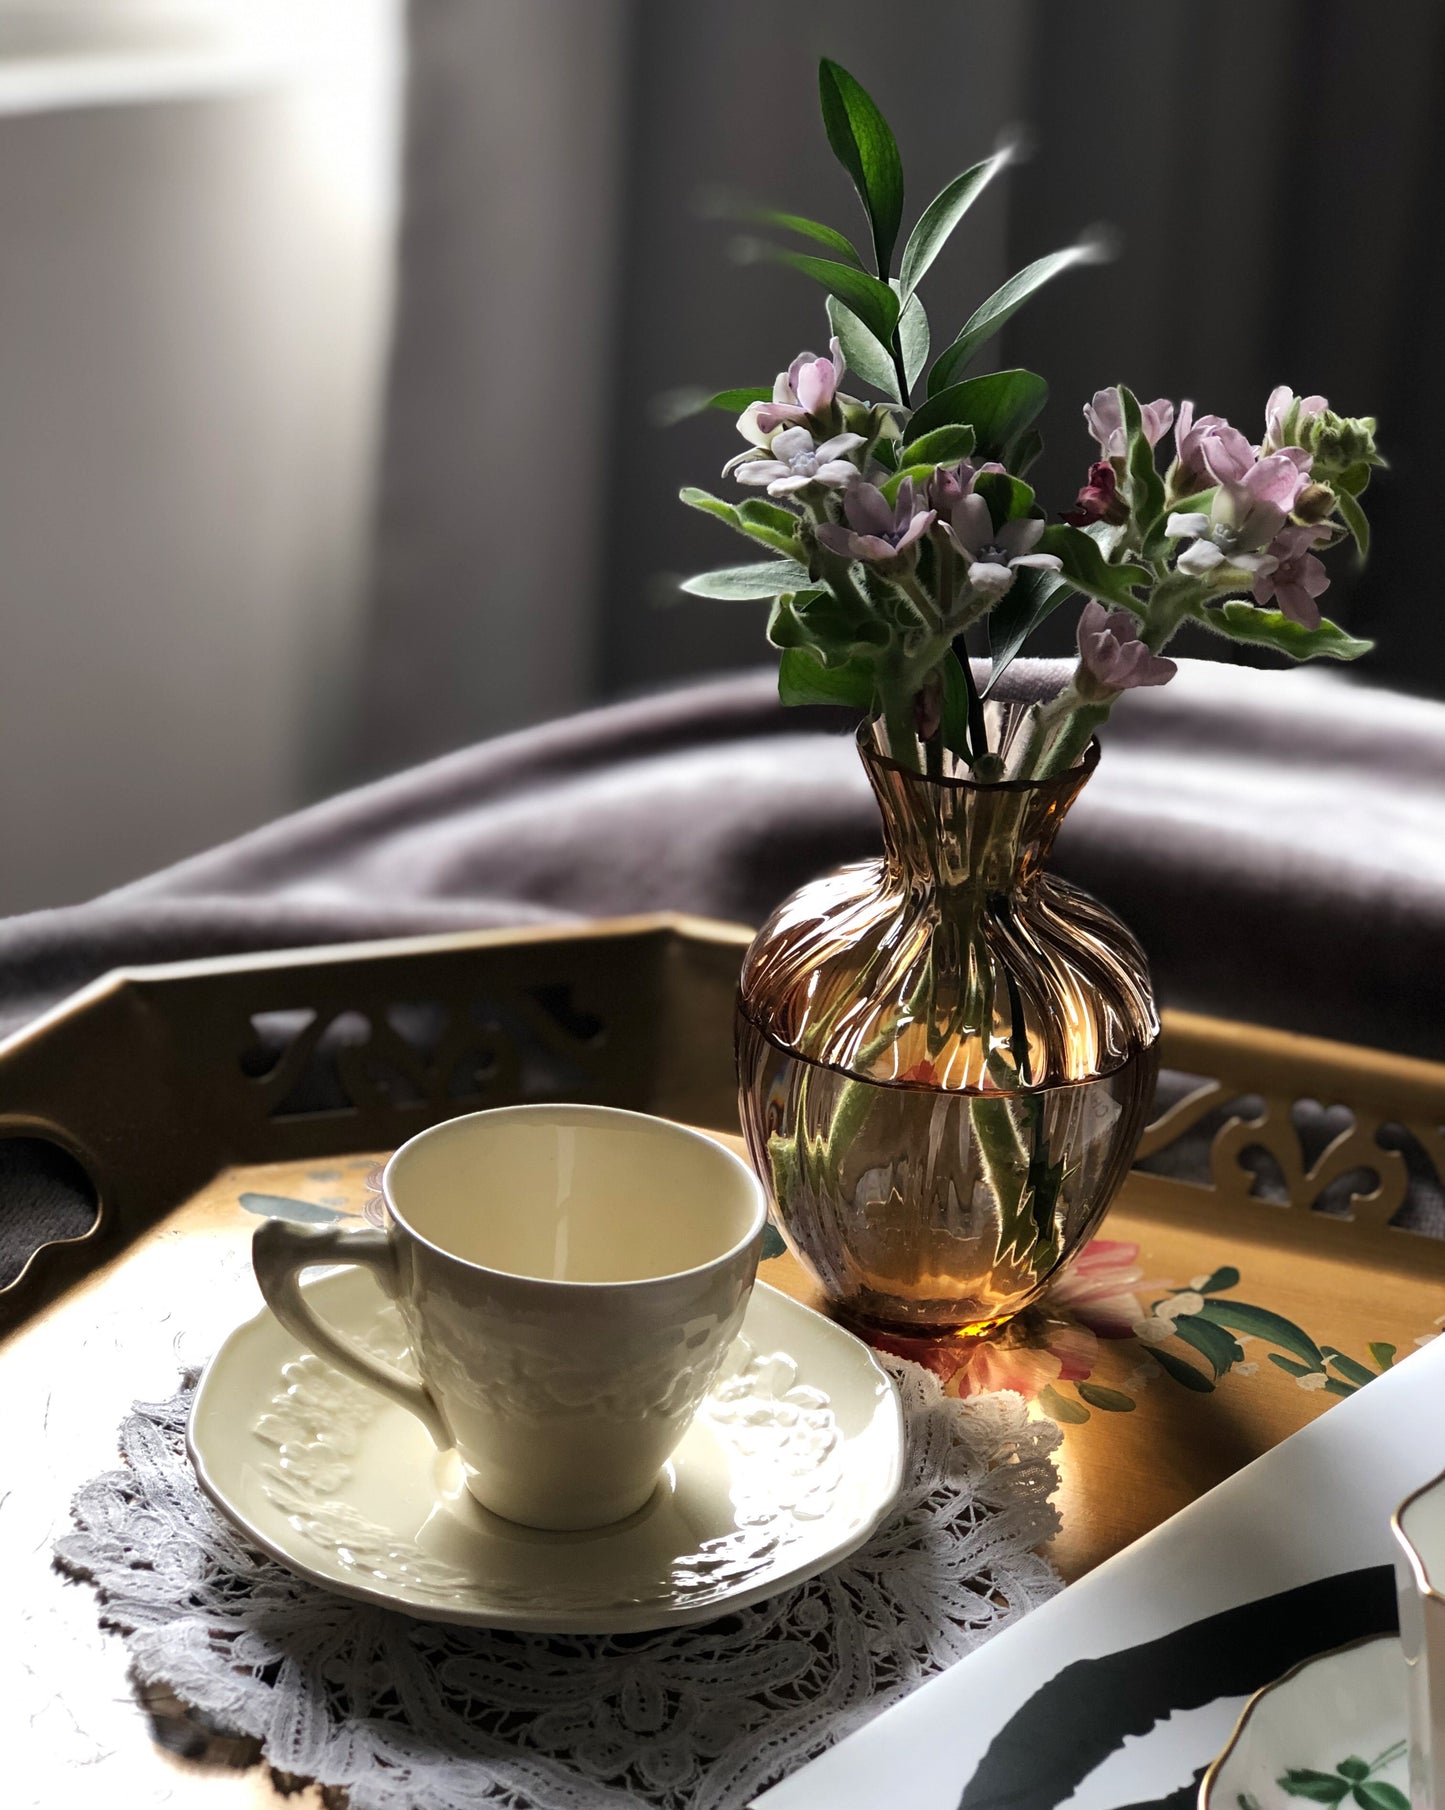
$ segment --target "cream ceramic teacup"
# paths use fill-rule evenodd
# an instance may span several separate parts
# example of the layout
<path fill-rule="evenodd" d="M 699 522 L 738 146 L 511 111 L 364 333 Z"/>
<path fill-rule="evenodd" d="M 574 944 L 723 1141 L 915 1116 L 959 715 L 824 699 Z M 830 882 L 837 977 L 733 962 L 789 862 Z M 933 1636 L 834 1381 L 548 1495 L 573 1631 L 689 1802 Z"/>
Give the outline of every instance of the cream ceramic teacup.
<path fill-rule="evenodd" d="M 270 1220 L 254 1235 L 253 1262 L 265 1301 L 288 1331 L 320 1355 L 407 1408 L 425 1423 L 439 1449 L 457 1449 L 471 1492 L 485 1507 L 513 1521 L 551 1530 L 605 1526 L 641 1509 L 691 1421 L 739 1328 L 753 1282 L 767 1213 L 762 1190 L 746 1163 L 700 1133 L 645 1115 L 595 1106 L 536 1105 L 502 1108 L 447 1121 L 417 1135 L 395 1152 L 381 1177 L 389 1230 L 340 1231 Z M 306 1267 L 339 1262 L 368 1265 L 397 1302 L 408 1331 L 419 1384 L 361 1349 L 315 1316 L 298 1284 Z"/>

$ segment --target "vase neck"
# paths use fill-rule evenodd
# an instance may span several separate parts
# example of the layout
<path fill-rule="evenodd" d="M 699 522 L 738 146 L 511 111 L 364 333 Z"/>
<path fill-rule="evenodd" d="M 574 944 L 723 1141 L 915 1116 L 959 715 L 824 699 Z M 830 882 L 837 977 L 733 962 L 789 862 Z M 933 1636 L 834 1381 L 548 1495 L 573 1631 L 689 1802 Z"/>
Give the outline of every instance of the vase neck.
<path fill-rule="evenodd" d="M 863 763 L 880 808 L 888 867 L 911 889 L 972 896 L 1013 893 L 1043 869 L 1062 821 L 1098 763 L 1098 747 L 1094 743 L 1075 767 L 1049 779 L 979 784 L 966 777 L 968 769 L 946 754 L 941 776 L 908 770 L 880 752 L 871 725 L 864 724 L 857 736 Z"/>

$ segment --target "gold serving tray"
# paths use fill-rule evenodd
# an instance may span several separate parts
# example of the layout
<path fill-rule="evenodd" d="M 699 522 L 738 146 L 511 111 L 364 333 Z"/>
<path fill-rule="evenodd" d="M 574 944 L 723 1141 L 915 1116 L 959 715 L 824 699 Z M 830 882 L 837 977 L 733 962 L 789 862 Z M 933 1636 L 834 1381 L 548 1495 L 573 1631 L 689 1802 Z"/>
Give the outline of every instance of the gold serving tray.
<path fill-rule="evenodd" d="M 376 1163 L 413 1132 L 448 1115 L 523 1098 L 583 1098 L 655 1112 L 737 1137 L 730 1025 L 745 928 L 668 915 L 557 929 L 475 933 L 167 965 L 110 974 L 0 1045 L 0 1135 L 50 1138 L 70 1153 L 95 1184 L 100 1215 L 85 1236 L 43 1247 L 0 1297 L 0 1532 L 6 1564 L 0 1707 L 31 1768 L 43 1765 L 48 1806 L 280 1803 L 252 1747 L 197 1728 L 164 1693 L 150 1695 L 151 1725 L 137 1713 L 120 1643 L 100 1630 L 92 1592 L 59 1579 L 49 1561 L 76 1486 L 115 1461 L 115 1429 L 132 1399 L 164 1397 L 258 1301 L 247 1254 L 257 1217 L 273 1210 L 322 1219 L 364 1212 Z M 1135 1338 L 1100 1342 L 1081 1381 L 1072 1356 L 1060 1371 L 1047 1313 L 1010 1361 L 1062 1424 L 1063 1531 L 1052 1552 L 1067 1577 L 1078 1576 L 1293 1431 L 1384 1362 L 1403 1358 L 1445 1320 L 1445 1243 L 1392 1226 L 1410 1191 L 1445 1179 L 1445 1066 L 1184 1014 L 1165 1014 L 1164 1064 L 1193 1077 L 1144 1135 L 1141 1163 L 1189 1149 L 1195 1168 L 1131 1174 L 1102 1231 L 1144 1275 L 1133 1287 L 1144 1308 L 1228 1269 L 1227 1294 L 1304 1332 L 1332 1357 L 1325 1387 L 1266 1336 L 1210 1388 L 1181 1386 Z M 789 1256 L 764 1263 L 765 1279 L 808 1301 L 811 1288 Z M 1301 1133 L 1300 1102 L 1331 1109 L 1323 1131 Z M 1258 1197 L 1261 1168 L 1276 1199 Z M 314 1790 L 285 1802 L 318 1805 Z"/>

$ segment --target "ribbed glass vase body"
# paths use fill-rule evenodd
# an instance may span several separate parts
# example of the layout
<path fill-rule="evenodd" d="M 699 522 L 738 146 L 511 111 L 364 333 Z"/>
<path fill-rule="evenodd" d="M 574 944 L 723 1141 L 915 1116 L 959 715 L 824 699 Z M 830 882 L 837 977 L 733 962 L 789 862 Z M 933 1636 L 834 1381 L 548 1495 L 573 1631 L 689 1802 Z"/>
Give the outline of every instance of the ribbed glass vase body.
<path fill-rule="evenodd" d="M 912 1336 L 958 1331 L 984 1335 L 1020 1311 L 1091 1234 L 1128 1169 L 1155 1086 L 1158 1028 L 1146 960 L 1128 929 L 1089 895 L 1045 871 L 1057 827 L 1098 761 L 1095 747 L 1075 769 L 1050 780 L 977 785 L 951 770 L 929 777 L 885 759 L 868 727 L 859 746 L 882 812 L 885 854 L 807 885 L 778 908 L 755 940 L 744 963 L 736 1027 L 741 1113 L 752 1159 L 774 1195 L 779 1228 L 843 1314 L 872 1329 Z"/>

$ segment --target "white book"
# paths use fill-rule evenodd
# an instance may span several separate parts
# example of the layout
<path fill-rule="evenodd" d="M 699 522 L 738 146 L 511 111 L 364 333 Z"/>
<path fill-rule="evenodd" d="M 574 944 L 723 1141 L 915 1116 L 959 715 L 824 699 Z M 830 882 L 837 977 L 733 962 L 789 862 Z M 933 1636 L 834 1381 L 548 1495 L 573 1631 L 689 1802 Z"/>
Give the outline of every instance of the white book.
<path fill-rule="evenodd" d="M 1057 1810 L 1193 1807 L 1199 1775 L 1224 1745 L 1248 1696 L 1308 1655 L 1396 1625 L 1389 1518 L 1404 1496 L 1445 1468 L 1445 1343 L 1443 1338 L 1414 1353 L 838 1745 L 756 1800 L 757 1810 Z"/>

